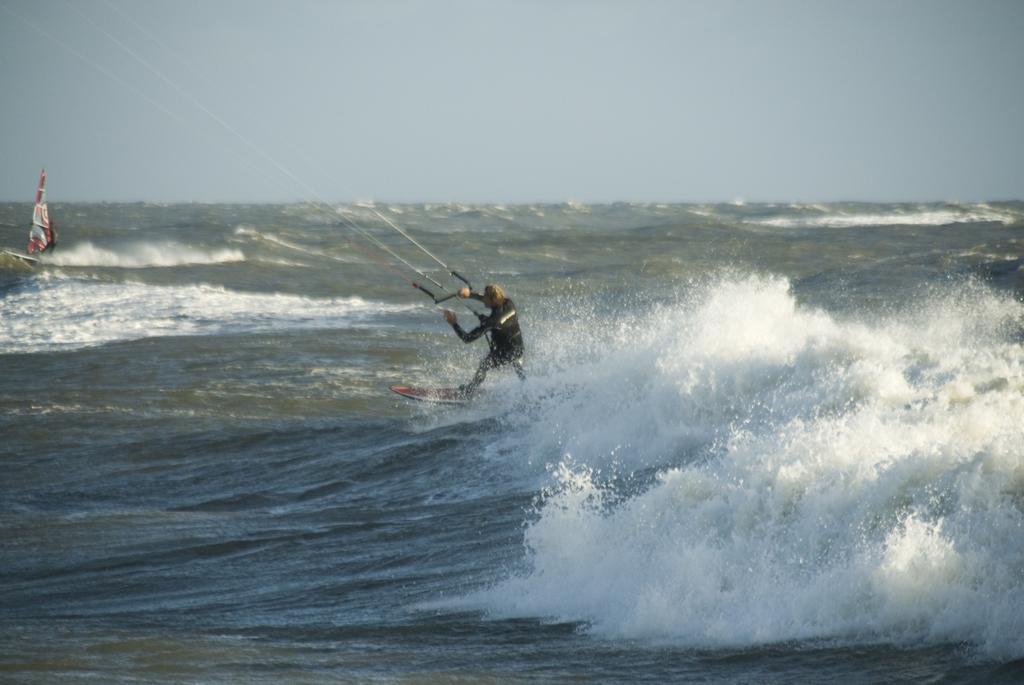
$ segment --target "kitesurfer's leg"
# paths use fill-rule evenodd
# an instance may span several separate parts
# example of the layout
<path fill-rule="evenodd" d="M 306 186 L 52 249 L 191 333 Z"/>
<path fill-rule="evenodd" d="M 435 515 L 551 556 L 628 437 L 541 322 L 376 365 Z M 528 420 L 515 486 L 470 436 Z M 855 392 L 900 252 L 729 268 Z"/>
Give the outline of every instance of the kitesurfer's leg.
<path fill-rule="evenodd" d="M 482 360 L 472 380 L 467 384 L 460 386 L 459 390 L 461 394 L 467 397 L 472 396 L 483 382 L 489 370 L 497 366 L 497 361 L 494 355 L 490 354 Z"/>
<path fill-rule="evenodd" d="M 526 375 L 523 366 L 523 362 L 521 357 L 516 357 L 518 358 L 513 359 L 511 363 L 516 373 L 522 382 L 526 380 Z"/>

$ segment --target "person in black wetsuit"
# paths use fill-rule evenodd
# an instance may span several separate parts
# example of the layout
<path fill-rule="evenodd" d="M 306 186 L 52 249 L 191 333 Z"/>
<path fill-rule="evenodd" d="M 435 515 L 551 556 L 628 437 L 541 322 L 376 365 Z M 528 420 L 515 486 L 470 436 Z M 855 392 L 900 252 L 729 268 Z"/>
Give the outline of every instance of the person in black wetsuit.
<path fill-rule="evenodd" d="M 468 287 L 461 288 L 458 292 L 459 297 L 477 299 L 492 310 L 489 316 L 478 315 L 481 323 L 467 334 L 458 323 L 455 313 L 449 310 L 444 310 L 444 317 L 463 341 L 469 343 L 489 332 L 490 353 L 481 362 L 472 380 L 459 388 L 460 393 L 466 396 L 471 396 L 483 381 L 490 369 L 511 365 L 521 379 L 525 381 L 525 373 L 523 367 L 524 346 L 515 306 L 511 299 L 507 298 L 501 288 L 495 285 L 486 285 L 483 295 L 472 293 Z"/>

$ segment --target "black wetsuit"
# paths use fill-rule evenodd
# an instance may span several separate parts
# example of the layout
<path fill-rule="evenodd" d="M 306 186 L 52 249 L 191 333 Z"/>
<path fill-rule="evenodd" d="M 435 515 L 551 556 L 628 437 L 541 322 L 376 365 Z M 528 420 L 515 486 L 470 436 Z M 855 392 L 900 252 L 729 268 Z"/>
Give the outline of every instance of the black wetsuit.
<path fill-rule="evenodd" d="M 481 363 L 472 381 L 459 389 L 468 396 L 473 393 L 482 382 L 490 369 L 511 364 L 521 379 L 526 379 L 522 361 L 525 349 L 515 306 L 511 299 L 506 298 L 501 306 L 491 309 L 490 315 L 480 318 L 480 324 L 467 334 L 457 322 L 451 324 L 456 333 L 464 342 L 469 343 L 477 339 L 486 333 L 490 333 L 489 341 L 491 350 Z M 469 296 L 483 302 L 483 296 L 473 293 Z"/>

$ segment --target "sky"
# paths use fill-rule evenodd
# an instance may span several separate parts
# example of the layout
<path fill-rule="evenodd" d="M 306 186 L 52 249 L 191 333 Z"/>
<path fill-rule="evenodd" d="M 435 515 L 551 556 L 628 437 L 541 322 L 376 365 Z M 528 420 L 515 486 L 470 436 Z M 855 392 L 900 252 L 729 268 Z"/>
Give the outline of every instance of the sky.
<path fill-rule="evenodd" d="M 347 201 L 502 203 L 565 202 L 983 201 L 1024 199 L 1024 3 L 1016 0 L 694 0 L 423 0 L 0 0 L 0 201 L 31 201 L 40 167 L 46 165 L 50 201 L 224 202 Z"/>

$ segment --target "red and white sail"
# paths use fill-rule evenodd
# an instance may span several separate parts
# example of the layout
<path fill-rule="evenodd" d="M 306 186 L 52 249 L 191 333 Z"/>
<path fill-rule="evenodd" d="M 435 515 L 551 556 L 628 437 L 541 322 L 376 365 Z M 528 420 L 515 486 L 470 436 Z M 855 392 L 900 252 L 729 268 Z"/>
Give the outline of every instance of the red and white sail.
<path fill-rule="evenodd" d="M 29 236 L 29 242 L 27 251 L 31 254 L 35 252 L 42 252 L 54 246 L 56 240 L 55 227 L 51 225 L 45 191 L 46 174 L 45 168 L 41 172 L 36 193 L 32 224 Z"/>

